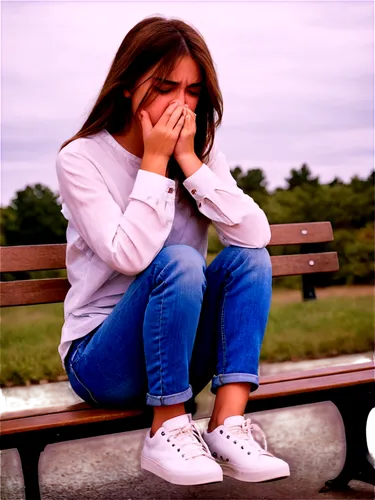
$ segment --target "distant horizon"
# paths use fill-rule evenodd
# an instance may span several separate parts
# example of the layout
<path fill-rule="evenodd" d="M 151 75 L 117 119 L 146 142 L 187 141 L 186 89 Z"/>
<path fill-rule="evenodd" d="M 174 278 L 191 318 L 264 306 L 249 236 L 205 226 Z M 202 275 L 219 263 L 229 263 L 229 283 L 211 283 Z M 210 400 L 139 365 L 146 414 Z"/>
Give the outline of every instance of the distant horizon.
<path fill-rule="evenodd" d="M 303 164 L 307 164 L 311 172 L 312 177 L 318 177 L 320 185 L 324 185 L 329 184 L 336 178 L 345 184 L 349 184 L 353 178 L 353 177 L 357 176 L 360 180 L 364 180 L 368 179 L 375 170 L 374 168 L 370 169 L 368 175 L 362 175 L 354 174 L 346 180 L 343 179 L 339 176 L 332 177 L 331 180 L 322 181 L 321 177 L 311 169 L 310 165 L 306 162 L 303 162 L 298 166 L 291 167 L 287 176 L 288 177 L 290 176 L 292 169 L 299 170 L 302 168 Z M 287 188 L 287 184 L 285 180 L 283 185 L 279 185 L 272 187 L 270 187 L 269 179 L 267 178 L 267 174 L 265 170 L 260 166 L 256 166 L 248 167 L 244 170 L 241 162 L 228 162 L 231 171 L 233 171 L 236 167 L 240 167 L 243 173 L 246 174 L 247 171 L 256 169 L 260 169 L 265 173 L 266 188 L 269 193 L 273 194 L 278 188 L 285 189 Z M 17 189 L 5 205 L 2 199 L 0 201 L 0 208 L 5 208 L 10 205 L 11 201 L 15 198 L 17 192 L 22 191 L 28 187 L 36 186 L 36 184 L 40 184 L 50 189 L 57 194 L 59 194 L 58 186 L 54 188 L 46 184 L 42 181 L 35 181 L 35 182 L 27 184 L 24 187 Z"/>

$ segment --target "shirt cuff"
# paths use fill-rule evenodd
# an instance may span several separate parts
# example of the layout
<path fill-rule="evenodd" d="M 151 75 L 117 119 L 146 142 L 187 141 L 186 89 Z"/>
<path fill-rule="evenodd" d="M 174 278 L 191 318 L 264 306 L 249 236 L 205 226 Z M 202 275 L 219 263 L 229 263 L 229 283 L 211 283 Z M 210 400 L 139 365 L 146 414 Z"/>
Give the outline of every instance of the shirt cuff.
<path fill-rule="evenodd" d="M 157 173 L 139 169 L 137 175 L 132 191 L 128 198 L 137 199 L 143 201 L 147 201 L 151 199 L 159 199 L 161 198 L 167 201 L 172 201 L 175 199 L 176 187 L 176 181 L 167 177 L 157 174 Z"/>
<path fill-rule="evenodd" d="M 201 167 L 184 181 L 183 184 L 184 186 L 194 198 L 198 203 L 198 207 L 202 199 L 206 198 L 210 198 L 209 192 L 215 193 L 215 187 L 218 187 L 218 178 L 214 172 L 204 163 L 203 163 Z M 219 179 L 220 187 L 224 186 L 222 183 Z M 226 190 L 228 188 L 225 186 Z"/>

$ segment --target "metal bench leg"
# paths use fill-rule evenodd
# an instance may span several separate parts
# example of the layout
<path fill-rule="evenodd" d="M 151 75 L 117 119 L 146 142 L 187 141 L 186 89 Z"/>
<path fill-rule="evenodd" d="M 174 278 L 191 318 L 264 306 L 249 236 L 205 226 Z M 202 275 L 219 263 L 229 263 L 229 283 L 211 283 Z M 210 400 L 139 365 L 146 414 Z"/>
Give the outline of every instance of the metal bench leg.
<path fill-rule="evenodd" d="M 38 471 L 39 459 L 41 453 L 44 449 L 44 445 L 42 446 L 32 441 L 28 446 L 19 447 L 18 450 L 20 456 L 24 480 L 25 500 L 40 500 L 39 477 Z"/>
<path fill-rule="evenodd" d="M 341 397 L 333 400 L 340 412 L 344 423 L 346 438 L 346 459 L 342 470 L 338 476 L 334 479 L 327 481 L 320 492 L 326 492 L 332 490 L 345 490 L 351 480 L 359 480 L 370 484 L 375 485 L 375 470 L 368 460 L 369 454 L 366 437 L 366 425 L 368 416 L 374 404 L 374 387 L 369 388 L 355 388 L 355 390 L 349 391 Z"/>

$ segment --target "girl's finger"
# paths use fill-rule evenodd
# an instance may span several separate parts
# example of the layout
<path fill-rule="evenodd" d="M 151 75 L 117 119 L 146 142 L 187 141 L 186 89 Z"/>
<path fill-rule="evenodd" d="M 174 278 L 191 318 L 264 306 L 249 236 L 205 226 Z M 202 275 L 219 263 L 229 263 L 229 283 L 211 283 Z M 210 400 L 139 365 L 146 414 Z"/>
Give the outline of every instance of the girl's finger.
<path fill-rule="evenodd" d="M 174 127 L 175 129 L 178 128 L 182 129 L 185 124 L 186 120 L 185 121 L 185 117 L 182 113 L 181 115 L 175 127 Z"/>
<path fill-rule="evenodd" d="M 196 114 L 189 108 L 185 106 L 184 109 L 185 112 L 195 118 Z"/>

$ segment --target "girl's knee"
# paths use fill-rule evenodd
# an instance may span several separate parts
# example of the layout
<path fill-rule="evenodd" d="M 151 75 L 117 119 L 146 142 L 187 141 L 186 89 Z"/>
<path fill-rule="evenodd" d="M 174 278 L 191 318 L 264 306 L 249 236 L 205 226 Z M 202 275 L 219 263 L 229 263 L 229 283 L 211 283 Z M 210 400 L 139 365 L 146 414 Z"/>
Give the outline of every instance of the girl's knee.
<path fill-rule="evenodd" d="M 223 251 L 228 250 L 233 252 L 237 254 L 235 258 L 241 262 L 246 263 L 253 268 L 254 266 L 267 272 L 272 272 L 272 265 L 270 255 L 266 247 L 258 248 L 251 248 L 245 247 L 232 246 L 226 247 Z"/>
<path fill-rule="evenodd" d="M 164 267 L 171 264 L 177 265 L 180 270 L 191 274 L 191 272 L 196 271 L 203 277 L 206 264 L 204 257 L 193 247 L 186 245 L 170 245 L 162 248 L 158 255 L 155 259 L 157 259 L 157 264 Z"/>

